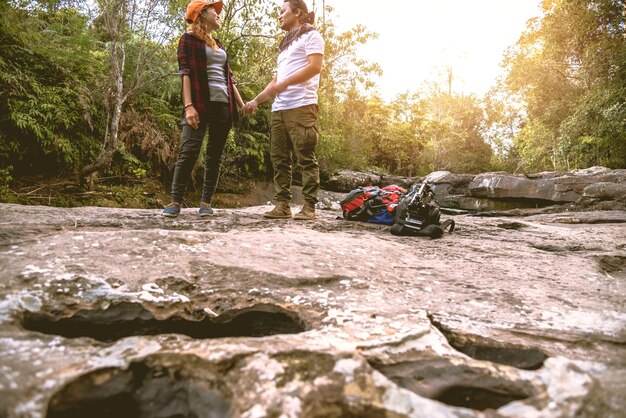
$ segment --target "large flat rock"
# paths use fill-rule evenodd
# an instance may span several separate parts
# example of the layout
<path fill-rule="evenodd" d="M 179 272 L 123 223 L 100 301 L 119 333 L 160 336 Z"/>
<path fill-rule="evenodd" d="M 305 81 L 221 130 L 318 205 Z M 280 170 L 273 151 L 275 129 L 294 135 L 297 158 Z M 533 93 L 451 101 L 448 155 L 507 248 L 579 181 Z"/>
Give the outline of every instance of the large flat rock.
<path fill-rule="evenodd" d="M 189 208 L 174 220 L 162 218 L 159 211 L 86 207 L 71 209 L 0 204 L 0 417 L 271 417 L 622 417 L 626 406 L 626 211 L 580 212 L 523 216 L 454 216 L 458 229 L 438 240 L 391 236 L 388 227 L 340 220 L 338 211 L 319 211 L 315 222 L 262 219 L 266 206 L 217 210 L 216 216 L 202 220 Z"/>

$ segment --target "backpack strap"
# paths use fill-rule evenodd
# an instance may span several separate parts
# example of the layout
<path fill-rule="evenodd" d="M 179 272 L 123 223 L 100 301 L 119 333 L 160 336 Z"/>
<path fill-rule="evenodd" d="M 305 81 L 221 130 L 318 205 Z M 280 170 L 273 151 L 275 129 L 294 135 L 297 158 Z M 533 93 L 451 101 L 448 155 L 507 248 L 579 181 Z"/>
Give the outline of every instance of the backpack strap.
<path fill-rule="evenodd" d="M 455 228 L 455 224 L 454 220 L 450 219 L 448 219 L 440 223 L 440 226 L 444 232 L 449 226 L 449 233 L 453 232 Z"/>
<path fill-rule="evenodd" d="M 444 235 L 446 229 L 449 228 L 449 234 L 454 230 L 455 224 L 454 220 L 449 219 L 444 221 L 438 225 L 431 224 L 426 226 L 417 232 L 417 236 L 427 236 L 431 238 L 439 238 Z"/>
<path fill-rule="evenodd" d="M 399 236 L 412 236 L 429 237 L 432 239 L 443 237 L 445 230 L 449 228 L 449 232 L 453 231 L 456 223 L 452 220 L 448 219 L 439 225 L 431 224 L 424 227 L 418 230 L 404 227 L 402 224 L 396 223 L 391 227 L 391 234 Z"/>
<path fill-rule="evenodd" d="M 433 239 L 436 238 L 440 238 L 444 233 L 444 229 L 442 228 L 438 225 L 431 224 L 426 226 L 415 233 L 416 236 L 424 236 L 429 237 Z"/>

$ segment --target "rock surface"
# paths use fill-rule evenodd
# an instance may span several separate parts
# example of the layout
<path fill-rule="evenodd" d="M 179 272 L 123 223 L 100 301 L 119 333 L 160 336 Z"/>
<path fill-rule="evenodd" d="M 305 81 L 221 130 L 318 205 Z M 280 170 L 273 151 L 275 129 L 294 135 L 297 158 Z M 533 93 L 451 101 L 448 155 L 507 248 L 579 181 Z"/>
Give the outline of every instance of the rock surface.
<path fill-rule="evenodd" d="M 266 206 L 221 210 L 209 219 L 199 219 L 194 210 L 185 209 L 177 220 L 163 219 L 158 211 L 86 207 L 69 209 L 1 204 L 0 227 L 0 417 L 387 417 L 623 417 L 626 403 L 626 211 L 560 213 L 529 216 L 454 216 L 458 229 L 437 240 L 392 236 L 386 226 L 342 221 L 337 210 L 321 210 L 313 222 L 262 219 Z"/>

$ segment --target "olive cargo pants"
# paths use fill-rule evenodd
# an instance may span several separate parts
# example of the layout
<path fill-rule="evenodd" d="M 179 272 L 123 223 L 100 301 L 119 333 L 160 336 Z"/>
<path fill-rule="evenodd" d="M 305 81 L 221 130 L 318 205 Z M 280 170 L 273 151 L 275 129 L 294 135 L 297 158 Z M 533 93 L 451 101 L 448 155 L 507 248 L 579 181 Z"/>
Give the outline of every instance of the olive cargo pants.
<path fill-rule="evenodd" d="M 274 172 L 274 184 L 276 191 L 274 198 L 277 201 L 290 201 L 292 196 L 290 189 L 292 181 L 293 155 L 302 169 L 303 196 L 306 202 L 313 205 L 318 202 L 317 197 L 320 182 L 318 162 L 316 158 L 315 151 L 318 138 L 317 121 L 318 105 L 309 105 L 297 108 L 272 112 L 270 155 Z"/>

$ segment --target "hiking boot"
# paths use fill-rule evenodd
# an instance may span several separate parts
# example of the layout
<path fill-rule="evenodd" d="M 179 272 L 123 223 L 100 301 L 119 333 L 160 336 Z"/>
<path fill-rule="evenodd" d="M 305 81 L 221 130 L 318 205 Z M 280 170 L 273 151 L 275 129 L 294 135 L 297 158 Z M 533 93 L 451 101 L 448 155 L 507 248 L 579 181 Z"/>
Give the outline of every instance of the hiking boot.
<path fill-rule="evenodd" d="M 266 218 L 275 219 L 284 219 L 291 218 L 292 215 L 290 207 L 289 202 L 285 201 L 278 201 L 275 206 L 271 211 L 265 212 L 263 216 Z"/>
<path fill-rule="evenodd" d="M 205 202 L 200 202 L 200 207 L 198 212 L 201 217 L 204 217 L 209 216 L 214 214 L 214 210 L 212 209 L 210 204 Z"/>
<path fill-rule="evenodd" d="M 173 218 L 178 216 L 180 212 L 181 208 L 180 204 L 175 202 L 172 202 L 163 209 L 162 214 L 164 216 Z"/>
<path fill-rule="evenodd" d="M 311 220 L 315 219 L 315 205 L 313 204 L 307 203 L 305 202 L 301 209 L 299 213 L 297 213 L 294 217 L 295 220 Z"/>

